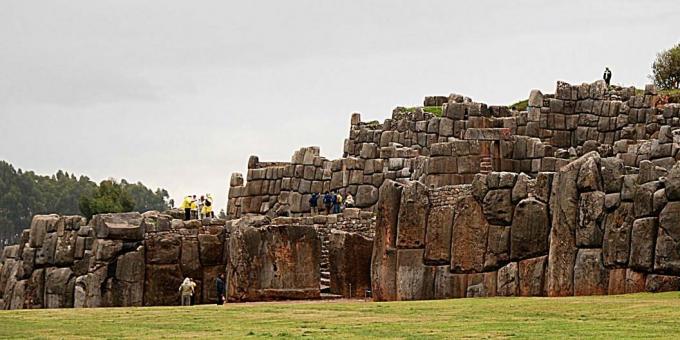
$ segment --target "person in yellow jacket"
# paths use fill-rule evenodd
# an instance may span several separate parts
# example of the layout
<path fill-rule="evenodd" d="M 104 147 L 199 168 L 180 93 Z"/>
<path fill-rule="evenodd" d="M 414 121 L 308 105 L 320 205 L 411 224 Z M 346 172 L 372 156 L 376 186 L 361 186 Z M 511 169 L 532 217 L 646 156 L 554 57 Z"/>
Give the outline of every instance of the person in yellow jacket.
<path fill-rule="evenodd" d="M 207 217 L 214 218 L 214 214 L 212 208 L 212 198 L 210 194 L 206 194 L 206 197 L 204 203 L 202 207 L 202 212 L 201 212 L 204 217 Z"/>
<path fill-rule="evenodd" d="M 192 198 L 190 206 L 191 212 L 191 218 L 193 219 L 197 219 L 198 217 L 198 204 L 196 199 L 196 195 L 193 195 Z"/>
<path fill-rule="evenodd" d="M 182 202 L 179 208 L 183 210 L 184 212 L 184 218 L 185 220 L 189 220 L 191 216 L 191 196 L 187 195 Z"/>

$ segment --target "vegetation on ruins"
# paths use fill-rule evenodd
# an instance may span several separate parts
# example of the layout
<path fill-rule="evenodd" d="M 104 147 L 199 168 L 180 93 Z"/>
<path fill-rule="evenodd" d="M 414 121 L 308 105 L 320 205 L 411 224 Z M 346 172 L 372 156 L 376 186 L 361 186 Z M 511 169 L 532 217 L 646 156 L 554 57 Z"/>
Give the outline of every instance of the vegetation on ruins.
<path fill-rule="evenodd" d="M 382 303 L 369 303 L 358 301 L 326 302 L 291 302 L 194 306 L 190 308 L 173 307 L 70 309 L 0 311 L 0 338 L 119 338 L 152 339 L 170 336 L 174 338 L 305 338 L 316 339 L 339 338 L 344 339 L 367 338 L 538 338 L 543 339 L 570 336 L 574 338 L 627 338 L 635 335 L 646 338 L 667 338 L 680 332 L 680 300 L 677 292 L 655 294 L 646 293 L 629 295 L 556 298 L 491 298 L 436 300 Z"/>
<path fill-rule="evenodd" d="M 0 246 L 11 243 L 22 230 L 30 225 L 32 216 L 36 214 L 55 213 L 66 215 L 84 214 L 89 216 L 93 213 L 102 212 L 113 212 L 120 211 L 124 208 L 128 211 L 133 209 L 138 211 L 163 210 L 167 208 L 168 191 L 162 189 L 157 189 L 153 191 L 140 183 L 129 183 L 123 179 L 119 183 L 111 184 L 107 181 L 102 182 L 103 186 L 96 183 L 86 176 L 78 176 L 59 170 L 56 174 L 49 176 L 38 175 L 31 171 L 16 170 L 12 165 L 4 161 L 0 161 Z M 128 202 L 123 205 L 121 201 L 114 205 L 114 197 L 118 190 L 124 192 L 123 196 L 131 199 L 132 208 Z M 87 204 L 81 205 L 81 197 L 88 197 Z"/>
<path fill-rule="evenodd" d="M 667 90 L 680 88 L 680 43 L 669 49 L 659 52 L 655 60 L 652 65 L 652 74 L 650 77 L 659 88 Z"/>

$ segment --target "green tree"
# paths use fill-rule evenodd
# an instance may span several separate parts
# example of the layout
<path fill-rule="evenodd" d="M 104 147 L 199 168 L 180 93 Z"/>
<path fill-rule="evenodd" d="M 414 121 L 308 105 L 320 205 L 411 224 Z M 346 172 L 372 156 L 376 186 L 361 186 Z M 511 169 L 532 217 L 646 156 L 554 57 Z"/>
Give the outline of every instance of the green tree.
<path fill-rule="evenodd" d="M 650 77 L 660 89 L 676 89 L 680 87 L 680 43 L 667 50 L 665 50 L 657 54 L 656 60 L 652 63 L 652 74 Z"/>
<path fill-rule="evenodd" d="M 89 219 L 95 214 L 106 213 L 110 213 L 131 212 L 135 207 L 135 203 L 131 195 L 125 190 L 123 185 L 113 180 L 104 180 L 99 185 L 96 191 L 89 195 L 84 195 L 80 197 L 79 205 L 81 213 Z"/>

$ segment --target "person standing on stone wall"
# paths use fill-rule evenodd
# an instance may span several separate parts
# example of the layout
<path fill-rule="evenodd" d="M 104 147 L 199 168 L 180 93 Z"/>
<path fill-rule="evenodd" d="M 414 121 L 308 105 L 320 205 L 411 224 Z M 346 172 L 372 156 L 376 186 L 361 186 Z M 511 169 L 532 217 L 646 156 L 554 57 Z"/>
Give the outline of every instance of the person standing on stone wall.
<path fill-rule="evenodd" d="M 212 218 L 214 218 L 214 214 L 212 210 L 212 198 L 210 194 L 206 194 L 206 198 L 203 201 L 202 213 L 203 217 Z"/>
<path fill-rule="evenodd" d="M 341 212 L 341 208 L 343 204 L 343 197 L 341 193 L 339 192 L 335 194 L 335 199 L 333 203 L 333 209 L 335 214 L 337 214 Z"/>
<path fill-rule="evenodd" d="M 192 203 L 190 195 L 186 195 L 180 206 L 181 207 L 179 208 L 184 210 L 184 219 L 185 221 L 190 219 L 191 217 L 191 203 Z"/>
<path fill-rule="evenodd" d="M 327 190 L 324 194 L 323 201 L 326 212 L 326 215 L 329 215 L 331 212 L 332 207 L 333 203 L 333 196 Z"/>
<path fill-rule="evenodd" d="M 603 79 L 604 79 L 608 87 L 610 84 L 612 74 L 608 67 L 606 67 L 603 75 Z"/>
<path fill-rule="evenodd" d="M 318 214 L 318 200 L 319 194 L 315 192 L 313 192 L 309 200 L 310 208 L 311 215 L 313 216 Z"/>
<path fill-rule="evenodd" d="M 345 207 L 349 208 L 353 208 L 355 204 L 352 194 L 348 192 L 346 197 L 345 200 Z"/>
<path fill-rule="evenodd" d="M 181 305 L 184 306 L 188 306 L 191 304 L 192 288 L 191 282 L 190 278 L 186 277 L 180 287 L 179 286 L 179 291 L 181 294 Z"/>
<path fill-rule="evenodd" d="M 224 276 L 223 274 L 219 274 L 216 280 L 216 289 L 218 301 L 217 299 L 217 305 L 223 305 L 225 300 L 226 291 L 225 287 Z"/>
<path fill-rule="evenodd" d="M 196 199 L 196 195 L 194 195 L 192 196 L 191 207 L 191 218 L 193 219 L 197 219 L 198 217 L 198 204 Z"/>

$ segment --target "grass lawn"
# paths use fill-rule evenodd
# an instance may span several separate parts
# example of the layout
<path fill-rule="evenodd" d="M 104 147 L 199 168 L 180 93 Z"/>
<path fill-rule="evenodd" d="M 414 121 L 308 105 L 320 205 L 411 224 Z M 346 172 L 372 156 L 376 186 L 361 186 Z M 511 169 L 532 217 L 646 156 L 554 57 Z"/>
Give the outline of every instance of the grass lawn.
<path fill-rule="evenodd" d="M 290 338 L 356 338 L 377 337 L 410 339 L 431 338 L 589 338 L 680 338 L 680 292 L 671 293 L 567 298 L 484 298 L 405 302 L 375 303 L 356 301 L 281 302 L 245 304 L 229 304 L 222 307 L 210 305 L 183 308 L 177 307 L 123 308 L 0 311 L 0 338 L 53 338 L 74 339 L 95 337 L 100 338 L 259 338 L 263 337 Z"/>

